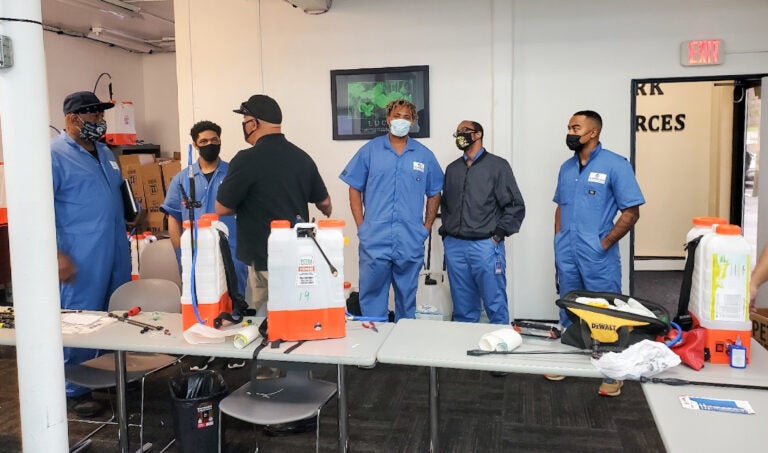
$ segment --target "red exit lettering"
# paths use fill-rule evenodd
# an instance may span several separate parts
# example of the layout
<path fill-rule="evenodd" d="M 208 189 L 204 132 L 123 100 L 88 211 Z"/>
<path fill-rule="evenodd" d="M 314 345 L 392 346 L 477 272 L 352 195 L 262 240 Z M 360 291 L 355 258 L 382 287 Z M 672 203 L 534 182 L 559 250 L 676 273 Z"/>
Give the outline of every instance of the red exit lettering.
<path fill-rule="evenodd" d="M 700 40 L 698 41 L 689 41 L 688 46 L 688 65 L 709 65 L 720 64 L 720 48 L 721 40 Z"/>

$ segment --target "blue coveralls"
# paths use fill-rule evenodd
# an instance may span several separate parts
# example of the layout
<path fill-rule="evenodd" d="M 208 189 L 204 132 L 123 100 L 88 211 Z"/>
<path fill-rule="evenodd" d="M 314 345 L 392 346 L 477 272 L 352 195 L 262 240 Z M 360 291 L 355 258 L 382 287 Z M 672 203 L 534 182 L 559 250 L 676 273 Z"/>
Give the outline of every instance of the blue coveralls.
<path fill-rule="evenodd" d="M 459 322 L 478 322 L 481 314 L 481 298 L 491 324 L 509 324 L 508 302 L 506 292 L 506 264 L 505 249 L 503 241 L 497 244 L 490 238 L 478 240 L 465 240 L 448 236 L 444 240 L 444 251 L 448 265 L 450 287 L 453 304 L 453 320 Z"/>
<path fill-rule="evenodd" d="M 574 290 L 602 291 L 621 293 L 621 262 L 618 242 L 604 252 L 600 242 L 612 229 L 614 219 L 619 210 L 641 205 L 645 202 L 631 166 L 627 159 L 608 150 L 599 143 L 597 147 L 592 151 L 584 168 L 580 172 L 578 154 L 567 160 L 560 168 L 557 187 L 553 201 L 560 206 L 560 219 L 561 231 L 554 236 L 555 261 L 560 298 Z M 562 308 L 560 314 L 560 323 L 565 327 L 571 324 Z"/>
<path fill-rule="evenodd" d="M 55 218 L 58 250 L 69 256 L 77 267 L 75 281 L 69 284 L 60 283 L 61 308 L 106 311 L 111 294 L 121 285 L 130 280 L 131 265 L 129 244 L 126 234 L 123 203 L 120 187 L 122 182 L 120 170 L 113 154 L 106 145 L 96 143 L 99 161 L 68 136 L 65 131 L 51 141 L 51 149 Z M 78 364 L 96 357 L 99 351 L 90 349 L 64 348 L 64 363 Z M 66 390 L 68 397 L 80 396 L 90 390 L 67 383 Z"/>
<path fill-rule="evenodd" d="M 424 242 L 429 233 L 424 227 L 424 215 L 425 195 L 429 197 L 439 194 L 442 189 L 443 173 L 432 152 L 414 139 L 409 137 L 405 148 L 400 156 L 390 145 L 389 134 L 370 140 L 352 158 L 340 176 L 343 181 L 363 194 L 364 220 L 358 229 L 359 247 L 359 290 L 361 310 L 364 316 L 386 318 L 388 314 L 389 287 L 393 285 L 395 293 L 395 319 L 414 318 L 418 275 L 424 260 Z"/>
<path fill-rule="evenodd" d="M 215 213 L 215 203 L 219 186 L 227 173 L 229 164 L 221 159 L 209 183 L 207 178 L 202 172 L 198 161 L 193 164 L 195 183 L 195 198 L 201 202 L 201 207 L 195 209 L 195 218 L 199 220 L 204 213 Z M 189 218 L 189 211 L 182 203 L 183 196 L 181 189 L 182 184 L 187 195 L 189 195 L 189 185 L 188 166 L 174 176 L 170 185 L 167 189 L 167 194 L 164 202 L 161 207 L 161 211 L 173 217 L 181 223 Z M 236 216 L 220 216 L 219 220 L 224 223 L 229 231 L 229 244 L 235 267 L 240 295 L 244 295 L 247 282 L 248 269 L 246 265 L 237 259 L 235 254 L 237 239 Z M 177 258 L 180 264 L 180 249 L 176 249 Z"/>

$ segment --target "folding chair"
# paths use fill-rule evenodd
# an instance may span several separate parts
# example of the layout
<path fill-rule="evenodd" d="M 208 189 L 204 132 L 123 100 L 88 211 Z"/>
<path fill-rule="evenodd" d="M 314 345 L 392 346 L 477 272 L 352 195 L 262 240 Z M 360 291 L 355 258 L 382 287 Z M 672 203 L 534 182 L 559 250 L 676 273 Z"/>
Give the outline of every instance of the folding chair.
<path fill-rule="evenodd" d="M 155 311 L 171 313 L 181 312 L 179 287 L 172 281 L 159 279 L 140 279 L 125 283 L 112 294 L 109 303 L 109 310 L 127 310 L 137 304 L 145 311 Z M 128 425 L 140 428 L 140 452 L 152 447 L 150 443 L 145 447 L 143 435 L 145 378 L 150 375 L 180 362 L 181 358 L 165 354 L 147 353 L 127 353 L 126 358 L 126 383 L 141 381 L 140 423 Z M 116 387 L 115 357 L 113 353 L 108 353 L 94 359 L 75 365 L 65 365 L 65 377 L 68 382 L 94 390 Z M 90 438 L 105 426 L 116 424 L 114 410 L 111 418 L 105 421 L 98 421 L 75 419 L 70 420 L 101 425 L 72 447 L 70 451 L 78 451 L 90 442 Z"/>
<path fill-rule="evenodd" d="M 140 279 L 151 278 L 158 278 L 172 281 L 181 289 L 181 277 L 175 251 L 169 239 L 162 239 L 147 245 L 142 251 L 140 257 L 139 273 Z"/>
<path fill-rule="evenodd" d="M 273 425 L 293 422 L 317 416 L 316 435 L 316 452 L 319 452 L 320 416 L 321 409 L 337 392 L 336 384 L 312 378 L 309 364 L 286 362 L 280 362 L 279 367 L 287 372 L 284 377 L 252 380 L 222 400 L 219 405 L 220 414 L 219 427 L 219 453 L 222 449 L 221 414 L 225 414 L 250 423 L 260 425 Z"/>

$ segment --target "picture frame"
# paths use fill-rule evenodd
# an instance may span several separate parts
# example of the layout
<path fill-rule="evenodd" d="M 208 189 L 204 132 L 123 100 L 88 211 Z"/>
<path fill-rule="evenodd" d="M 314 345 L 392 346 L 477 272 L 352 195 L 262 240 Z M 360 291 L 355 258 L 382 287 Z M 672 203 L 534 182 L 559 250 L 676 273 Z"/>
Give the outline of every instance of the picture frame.
<path fill-rule="evenodd" d="M 430 137 L 429 106 L 429 65 L 416 66 L 349 69 L 331 71 L 331 97 L 333 124 L 333 140 L 367 140 L 387 133 L 388 127 L 386 120 L 386 105 L 393 100 L 407 99 L 416 106 L 418 119 L 413 122 L 409 136 L 416 138 Z"/>

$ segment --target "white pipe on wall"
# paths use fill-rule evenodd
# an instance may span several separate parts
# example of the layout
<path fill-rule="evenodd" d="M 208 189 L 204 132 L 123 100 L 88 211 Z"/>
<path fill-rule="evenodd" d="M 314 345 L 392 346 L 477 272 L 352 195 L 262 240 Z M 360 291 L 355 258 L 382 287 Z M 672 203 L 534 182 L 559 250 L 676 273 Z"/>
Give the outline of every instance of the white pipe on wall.
<path fill-rule="evenodd" d="M 68 451 L 68 442 L 59 296 L 50 148 L 49 142 L 47 85 L 40 0 L 0 0 L 0 17 L 28 20 L 33 22 L 1 20 L 0 33 L 10 37 L 13 43 L 14 66 L 0 70 L 0 115 L 2 122 L 7 202 L 9 218 L 9 236 L 14 297 L 19 391 L 23 450 L 33 452 Z"/>

